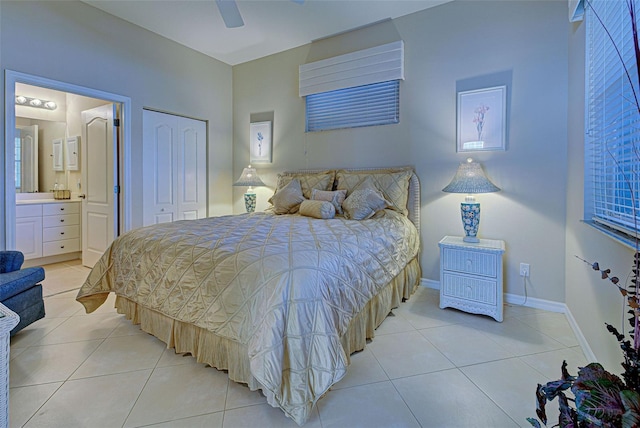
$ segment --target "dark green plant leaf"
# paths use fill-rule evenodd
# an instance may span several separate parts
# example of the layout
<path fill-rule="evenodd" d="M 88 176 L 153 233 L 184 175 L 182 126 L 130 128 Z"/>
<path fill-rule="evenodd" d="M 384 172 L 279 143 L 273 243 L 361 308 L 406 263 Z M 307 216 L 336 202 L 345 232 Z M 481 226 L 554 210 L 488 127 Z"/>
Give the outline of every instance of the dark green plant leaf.
<path fill-rule="evenodd" d="M 624 389 L 624 384 L 620 378 L 608 372 L 599 363 L 592 363 L 580 369 L 576 381 L 572 387 L 572 391 L 575 396 L 576 409 L 581 418 L 598 425 L 601 423 L 619 423 L 625 410 L 619 393 Z"/>
<path fill-rule="evenodd" d="M 573 380 L 573 378 L 568 372 L 567 367 L 567 363 L 564 359 L 561 367 L 562 379 L 565 380 L 569 380 L 569 379 Z"/>
<path fill-rule="evenodd" d="M 620 393 L 623 404 L 626 410 L 622 416 L 622 428 L 634 428 L 640 426 L 640 395 L 636 391 L 625 390 Z"/>
<path fill-rule="evenodd" d="M 526 419 L 533 427 L 538 428 L 542 428 L 539 421 L 533 418 L 526 418 Z"/>
<path fill-rule="evenodd" d="M 558 397 L 559 397 L 559 416 L 558 423 L 559 427 L 564 428 L 574 428 L 579 427 L 578 416 L 575 410 L 569 406 L 568 399 L 564 393 L 560 393 Z"/>
<path fill-rule="evenodd" d="M 547 397 L 543 389 L 544 387 L 539 383 L 536 389 L 536 414 L 541 421 L 546 425 L 547 419 L 545 408 Z"/>

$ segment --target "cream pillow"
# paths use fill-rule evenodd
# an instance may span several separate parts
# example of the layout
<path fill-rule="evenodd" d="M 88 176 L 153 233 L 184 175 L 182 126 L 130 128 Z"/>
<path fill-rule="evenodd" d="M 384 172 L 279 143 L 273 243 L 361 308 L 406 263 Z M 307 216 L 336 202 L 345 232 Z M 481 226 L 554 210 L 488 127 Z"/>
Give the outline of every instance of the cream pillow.
<path fill-rule="evenodd" d="M 373 170 L 357 171 L 337 170 L 336 175 L 336 189 L 345 189 L 349 194 L 362 183 L 367 179 L 372 179 L 375 186 L 389 202 L 390 208 L 406 215 L 408 214 L 407 206 L 409 183 L 410 179 L 413 174 L 413 167 L 400 167 L 398 168 L 393 168 Z"/>
<path fill-rule="evenodd" d="M 375 186 L 371 178 L 366 178 L 356 189 L 351 192 L 342 205 L 344 210 L 344 214 L 347 219 L 360 220 L 368 219 L 375 215 L 378 211 L 382 210 L 390 206 L 390 203 L 386 200 L 382 194 Z"/>
<path fill-rule="evenodd" d="M 346 190 L 328 191 L 320 190 L 316 189 L 312 189 L 311 199 L 321 201 L 327 201 L 331 203 L 335 208 L 336 214 L 343 214 L 342 205 L 346 197 L 347 192 Z"/>
<path fill-rule="evenodd" d="M 326 201 L 314 200 L 305 200 L 300 204 L 299 212 L 301 215 L 320 219 L 331 219 L 335 217 L 336 211 L 334 205 L 330 202 Z"/>
<path fill-rule="evenodd" d="M 311 199 L 311 195 L 312 189 L 327 190 L 332 190 L 335 177 L 335 170 L 325 170 L 327 171 L 309 172 L 286 172 L 278 175 L 277 188 L 276 192 L 294 179 L 298 179 L 301 185 L 303 196 L 307 199 Z"/>
<path fill-rule="evenodd" d="M 292 214 L 297 212 L 300 205 L 305 199 L 302 193 L 301 185 L 299 179 L 293 179 L 281 189 L 280 189 L 268 200 L 273 206 L 274 214 Z"/>

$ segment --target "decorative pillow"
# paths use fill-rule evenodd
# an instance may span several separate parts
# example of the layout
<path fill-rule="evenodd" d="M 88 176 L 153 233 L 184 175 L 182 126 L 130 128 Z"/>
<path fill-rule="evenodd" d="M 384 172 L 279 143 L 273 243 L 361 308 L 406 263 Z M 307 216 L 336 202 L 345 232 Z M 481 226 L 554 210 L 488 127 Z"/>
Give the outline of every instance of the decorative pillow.
<path fill-rule="evenodd" d="M 407 202 L 408 198 L 409 181 L 413 173 L 413 167 L 402 167 L 400 168 L 394 168 L 373 170 L 359 171 L 355 172 L 343 170 L 338 170 L 336 174 L 337 186 L 336 188 L 340 190 L 345 189 L 349 194 L 369 177 L 373 180 L 376 188 L 380 190 L 385 199 L 389 201 L 389 208 L 408 216 Z"/>
<path fill-rule="evenodd" d="M 276 193 L 293 179 L 295 178 L 300 181 L 303 195 L 307 199 L 311 199 L 312 189 L 315 189 L 328 191 L 332 189 L 335 177 L 335 170 L 325 170 L 327 171 L 311 172 L 289 172 L 278 174 L 277 188 Z"/>
<path fill-rule="evenodd" d="M 330 202 L 326 201 L 314 200 L 304 200 L 300 206 L 299 212 L 301 215 L 321 219 L 331 219 L 335 217 L 336 211 L 334 205 Z"/>
<path fill-rule="evenodd" d="M 275 214 L 292 214 L 297 212 L 300 205 L 305 199 L 302 193 L 301 185 L 299 179 L 294 179 L 274 194 L 269 200 L 269 201 L 273 206 Z"/>
<path fill-rule="evenodd" d="M 347 219 L 360 220 L 364 220 L 372 217 L 379 211 L 389 207 L 390 203 L 386 200 L 382 194 L 375 186 L 371 178 L 367 178 L 354 190 L 348 195 L 343 204 L 344 214 Z"/>
<path fill-rule="evenodd" d="M 315 189 L 312 189 L 311 199 L 321 201 L 327 201 L 333 204 L 334 207 L 337 214 L 343 214 L 342 205 L 346 197 L 347 190 L 327 191 Z"/>

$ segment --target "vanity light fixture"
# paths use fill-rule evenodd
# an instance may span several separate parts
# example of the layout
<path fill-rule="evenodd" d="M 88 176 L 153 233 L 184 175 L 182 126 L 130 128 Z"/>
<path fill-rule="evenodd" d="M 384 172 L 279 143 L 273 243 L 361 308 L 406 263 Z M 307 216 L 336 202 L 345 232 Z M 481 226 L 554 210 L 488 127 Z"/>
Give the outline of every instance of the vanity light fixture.
<path fill-rule="evenodd" d="M 18 95 L 15 99 L 15 104 L 20 105 L 27 106 L 49 110 L 54 110 L 57 108 L 57 104 L 53 101 L 41 100 L 43 99 L 22 96 Z"/>

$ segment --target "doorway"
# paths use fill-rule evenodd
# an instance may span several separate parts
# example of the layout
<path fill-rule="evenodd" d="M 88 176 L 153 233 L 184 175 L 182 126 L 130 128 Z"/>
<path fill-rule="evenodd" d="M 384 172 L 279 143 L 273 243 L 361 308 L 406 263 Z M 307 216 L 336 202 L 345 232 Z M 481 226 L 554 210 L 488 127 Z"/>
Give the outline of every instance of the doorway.
<path fill-rule="evenodd" d="M 115 131 L 114 162 L 113 173 L 107 188 L 114 190 L 111 196 L 115 200 L 113 206 L 119 208 L 114 211 L 112 232 L 108 242 L 123 232 L 130 229 L 131 220 L 130 157 L 130 127 L 131 105 L 130 99 L 119 95 L 48 79 L 7 70 L 5 76 L 5 138 L 4 165 L 5 185 L 3 189 L 5 203 L 0 212 L 0 217 L 4 217 L 5 228 L 0 230 L 0 245 L 4 245 L 5 250 L 15 248 L 16 242 L 16 164 L 15 159 L 16 147 L 15 143 L 16 115 L 16 86 L 22 84 L 64 92 L 85 97 L 100 99 L 107 103 L 113 103 L 114 118 L 119 126 Z M 81 179 L 75 179 L 68 183 L 68 188 L 78 190 L 77 185 Z"/>

